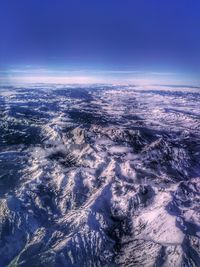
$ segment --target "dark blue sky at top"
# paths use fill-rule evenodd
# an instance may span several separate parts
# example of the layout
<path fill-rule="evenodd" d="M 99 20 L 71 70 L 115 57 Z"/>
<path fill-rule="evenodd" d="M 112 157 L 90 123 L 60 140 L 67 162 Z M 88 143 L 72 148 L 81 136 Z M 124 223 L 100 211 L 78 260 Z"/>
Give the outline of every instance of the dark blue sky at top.
<path fill-rule="evenodd" d="M 194 0 L 0 0 L 0 66 L 7 69 L 14 66 L 21 66 L 25 65 L 59 67 L 76 68 L 123 69 L 166 71 L 177 70 L 200 74 L 200 0 Z"/>

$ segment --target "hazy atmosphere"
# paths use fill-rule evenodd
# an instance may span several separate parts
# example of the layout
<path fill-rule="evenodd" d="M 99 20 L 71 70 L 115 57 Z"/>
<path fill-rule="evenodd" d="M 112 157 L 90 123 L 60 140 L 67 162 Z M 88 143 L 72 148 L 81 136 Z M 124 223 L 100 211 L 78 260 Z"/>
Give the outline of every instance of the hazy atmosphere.
<path fill-rule="evenodd" d="M 87 1 L 76 0 L 72 1 L 61 0 L 57 1 L 49 0 L 20 1 L 2 0 L 0 4 L 0 31 L 1 35 L 0 50 L 0 61 L 1 77 L 10 80 L 15 79 L 28 80 L 34 76 L 34 82 L 38 80 L 45 81 L 45 77 L 51 77 L 50 81 L 61 75 L 68 83 L 67 77 L 87 77 L 88 81 L 106 82 L 116 80 L 120 82 L 137 80 L 155 82 L 166 82 L 199 83 L 200 64 L 199 60 L 200 54 L 199 48 L 200 44 L 200 18 L 199 14 L 200 4 L 198 0 L 191 1 L 185 0 L 170 0 L 166 1 L 152 0 L 128 0 L 124 1 L 118 0 Z M 76 82 L 72 78 L 68 82 Z"/>

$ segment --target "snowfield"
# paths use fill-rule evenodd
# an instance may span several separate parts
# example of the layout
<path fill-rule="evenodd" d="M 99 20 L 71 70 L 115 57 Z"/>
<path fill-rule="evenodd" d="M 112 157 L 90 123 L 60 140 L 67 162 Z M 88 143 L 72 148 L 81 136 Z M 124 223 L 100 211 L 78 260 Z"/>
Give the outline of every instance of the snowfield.
<path fill-rule="evenodd" d="M 168 267 L 189 266 L 200 266 L 200 108 L 200 88 L 178 86 L 154 86 L 148 87 L 97 85 L 89 86 L 35 85 L 29 88 L 9 86 L 0 88 L 0 239 L 0 267 L 9 266 L 31 267 L 42 266 L 55 267 L 134 266 L 164 266 Z"/>

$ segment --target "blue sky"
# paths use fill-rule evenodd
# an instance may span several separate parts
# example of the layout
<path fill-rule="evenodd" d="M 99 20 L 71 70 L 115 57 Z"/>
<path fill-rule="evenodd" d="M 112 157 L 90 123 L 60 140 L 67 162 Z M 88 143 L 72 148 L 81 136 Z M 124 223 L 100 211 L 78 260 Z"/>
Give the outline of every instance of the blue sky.
<path fill-rule="evenodd" d="M 93 76 L 101 78 L 115 78 L 119 79 L 125 77 L 129 79 L 136 77 L 154 77 L 169 80 L 178 76 L 178 80 L 199 81 L 200 67 L 200 0 L 194 0 L 98 0 L 0 0 L 0 75 L 9 77 L 24 76 L 37 77 L 42 75 L 56 77 L 63 76 Z"/>

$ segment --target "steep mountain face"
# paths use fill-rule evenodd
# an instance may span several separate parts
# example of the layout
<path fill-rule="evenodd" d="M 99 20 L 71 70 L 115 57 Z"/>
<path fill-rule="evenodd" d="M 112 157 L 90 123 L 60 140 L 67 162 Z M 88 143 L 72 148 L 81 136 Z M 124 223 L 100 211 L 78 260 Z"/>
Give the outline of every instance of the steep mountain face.
<path fill-rule="evenodd" d="M 31 267 L 36 266 L 169 266 L 200 266 L 200 210 L 199 206 L 200 196 L 200 165 L 199 161 L 200 149 L 200 89 L 181 88 L 179 92 L 176 88 L 147 88 L 107 86 L 75 87 L 49 85 L 29 88 L 19 87 L 5 87 L 0 89 L 0 218 L 0 267 L 9 266 Z"/>

